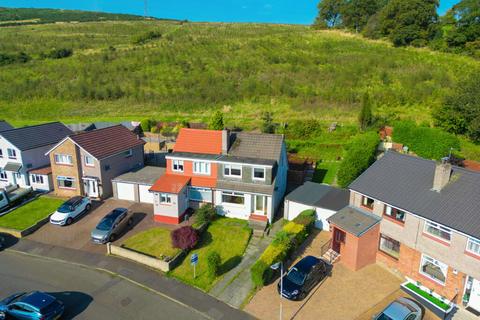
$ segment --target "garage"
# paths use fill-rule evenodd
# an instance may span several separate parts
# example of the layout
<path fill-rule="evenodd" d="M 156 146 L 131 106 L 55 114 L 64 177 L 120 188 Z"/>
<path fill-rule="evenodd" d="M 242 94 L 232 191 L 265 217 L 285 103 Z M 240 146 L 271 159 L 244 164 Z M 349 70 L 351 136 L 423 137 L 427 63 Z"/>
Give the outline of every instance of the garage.
<path fill-rule="evenodd" d="M 151 166 L 147 166 L 140 169 L 123 174 L 112 180 L 114 198 L 121 200 L 126 200 L 136 202 L 153 204 L 153 194 L 149 192 L 149 190 L 156 180 L 166 173 L 164 168 Z"/>
<path fill-rule="evenodd" d="M 284 210 L 284 218 L 288 220 L 292 220 L 299 215 L 303 211 L 312 209 L 316 211 L 317 217 L 315 224 L 315 228 L 328 231 L 329 227 L 328 218 L 344 207 L 348 206 L 349 202 L 349 194 L 348 190 L 333 187 L 329 185 L 310 182 L 306 182 L 306 183 L 294 190 L 285 197 Z"/>

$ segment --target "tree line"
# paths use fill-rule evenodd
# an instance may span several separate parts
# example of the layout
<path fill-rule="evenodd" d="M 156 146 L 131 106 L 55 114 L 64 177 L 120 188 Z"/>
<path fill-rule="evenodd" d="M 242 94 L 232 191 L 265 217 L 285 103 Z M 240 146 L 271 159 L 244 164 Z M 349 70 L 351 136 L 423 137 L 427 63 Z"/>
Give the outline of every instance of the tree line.
<path fill-rule="evenodd" d="M 442 51 L 458 53 L 462 52 L 480 58 L 480 0 L 463 0 L 456 4 L 443 16 L 439 16 L 437 12 L 439 0 L 322 0 L 318 5 L 319 12 L 313 26 L 317 28 L 340 28 L 360 33 L 369 38 L 375 39 L 388 38 L 396 46 L 410 46 L 423 47 L 428 46 L 433 49 Z"/>

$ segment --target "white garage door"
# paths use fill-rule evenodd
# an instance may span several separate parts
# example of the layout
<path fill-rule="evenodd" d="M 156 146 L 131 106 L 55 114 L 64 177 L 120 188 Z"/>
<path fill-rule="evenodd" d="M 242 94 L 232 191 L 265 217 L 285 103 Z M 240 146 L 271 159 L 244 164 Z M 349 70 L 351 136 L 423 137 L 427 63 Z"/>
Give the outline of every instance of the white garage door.
<path fill-rule="evenodd" d="M 123 183 L 117 183 L 117 195 L 118 199 L 122 200 L 126 200 L 135 201 L 134 186 L 133 184 Z"/>
<path fill-rule="evenodd" d="M 144 185 L 139 185 L 139 201 L 143 203 L 153 203 L 154 198 L 153 197 L 153 193 L 151 193 L 148 191 L 151 187 L 152 186 Z"/>

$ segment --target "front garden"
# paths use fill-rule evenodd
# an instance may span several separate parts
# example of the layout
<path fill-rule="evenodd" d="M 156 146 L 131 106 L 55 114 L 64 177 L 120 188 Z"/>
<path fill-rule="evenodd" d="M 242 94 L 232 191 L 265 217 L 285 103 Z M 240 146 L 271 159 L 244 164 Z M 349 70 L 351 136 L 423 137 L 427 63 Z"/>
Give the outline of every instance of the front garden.
<path fill-rule="evenodd" d="M 123 244 L 122 247 L 141 253 L 163 260 L 175 257 L 175 256 L 181 252 L 181 249 L 173 247 L 171 241 L 170 230 L 162 228 L 153 228 L 139 233 L 126 240 Z"/>

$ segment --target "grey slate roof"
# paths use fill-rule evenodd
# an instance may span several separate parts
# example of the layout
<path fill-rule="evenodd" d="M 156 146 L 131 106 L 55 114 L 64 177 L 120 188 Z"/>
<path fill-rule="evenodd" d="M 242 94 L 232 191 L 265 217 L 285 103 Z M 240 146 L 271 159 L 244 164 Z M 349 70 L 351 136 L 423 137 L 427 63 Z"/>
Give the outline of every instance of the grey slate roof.
<path fill-rule="evenodd" d="M 173 152 L 166 155 L 167 157 L 171 156 L 172 157 L 182 158 L 189 159 L 210 160 L 215 160 L 219 158 L 219 155 L 209 154 L 194 153 L 182 152 Z"/>
<path fill-rule="evenodd" d="M 9 124 L 9 123 L 4 120 L 0 120 L 0 132 L 13 129 L 14 127 Z"/>
<path fill-rule="evenodd" d="M 286 200 L 299 203 L 310 206 L 322 208 L 334 211 L 337 211 L 343 208 L 349 204 L 349 192 L 348 190 L 336 188 L 328 185 L 311 182 L 307 182 L 294 190 L 286 196 Z"/>
<path fill-rule="evenodd" d="M 349 187 L 352 190 L 438 223 L 474 237 L 480 239 L 480 173 L 453 166 L 450 182 L 439 192 L 433 191 L 433 179 L 436 165 L 435 161 L 428 160 L 416 157 L 400 154 L 390 150 L 354 181 Z"/>
<path fill-rule="evenodd" d="M 241 163 L 239 164 L 246 163 L 256 165 L 262 165 L 273 166 L 276 164 L 276 160 L 257 158 L 245 157 L 235 156 L 225 155 L 223 155 L 218 158 L 219 161 L 223 161 L 231 163 Z"/>
<path fill-rule="evenodd" d="M 328 219 L 329 222 L 339 227 L 343 230 L 352 234 L 358 237 L 362 235 L 372 227 L 377 224 L 381 221 L 380 217 L 373 214 L 367 212 L 361 209 L 348 206 L 339 211 Z"/>
<path fill-rule="evenodd" d="M 74 133 L 59 121 L 50 123 L 13 129 L 1 132 L 0 135 L 2 136 L 16 147 L 22 151 L 36 148 L 44 146 L 56 144 L 67 136 Z"/>
<path fill-rule="evenodd" d="M 273 134 L 254 133 L 232 132 L 230 135 L 230 147 L 228 151 L 228 156 L 244 158 L 261 159 L 279 161 L 284 140 L 283 135 Z"/>
<path fill-rule="evenodd" d="M 238 181 L 233 181 L 217 180 L 216 188 L 222 190 L 228 190 L 241 192 L 256 193 L 264 194 L 268 195 L 272 195 L 274 191 L 274 187 L 275 183 L 272 183 L 272 185 L 268 185 L 251 183 L 245 183 Z"/>
<path fill-rule="evenodd" d="M 149 185 L 153 185 L 161 176 L 165 174 L 165 168 L 150 166 L 146 166 L 138 170 L 129 172 L 121 175 L 111 180 L 117 182 L 126 182 L 142 184 Z"/>

